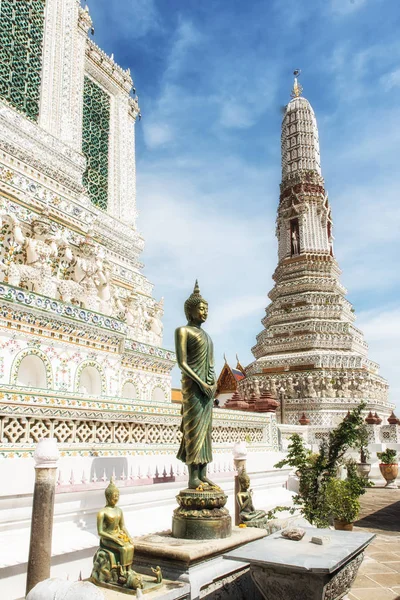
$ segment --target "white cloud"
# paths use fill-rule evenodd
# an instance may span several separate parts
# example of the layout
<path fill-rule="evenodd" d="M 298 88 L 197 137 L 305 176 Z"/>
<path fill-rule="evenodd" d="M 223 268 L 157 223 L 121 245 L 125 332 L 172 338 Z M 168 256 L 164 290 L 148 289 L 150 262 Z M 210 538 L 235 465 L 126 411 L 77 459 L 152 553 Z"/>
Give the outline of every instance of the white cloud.
<path fill-rule="evenodd" d="M 379 109 L 379 86 L 375 83 L 379 80 L 383 88 L 387 91 L 386 85 L 398 86 L 396 70 L 393 67 L 398 65 L 400 58 L 400 43 L 399 39 L 389 41 L 381 38 L 377 42 L 366 45 L 357 43 L 352 39 L 343 40 L 333 45 L 331 53 L 323 63 L 324 69 L 332 73 L 332 79 L 330 85 L 331 92 L 336 94 L 340 100 L 340 104 L 353 104 L 352 112 L 357 118 L 357 108 L 365 109 L 373 104 Z M 393 68 L 392 72 L 387 73 L 391 66 Z M 355 103 L 359 104 L 355 108 Z"/>
<path fill-rule="evenodd" d="M 275 0 L 272 9 L 272 14 L 276 14 L 278 22 L 283 23 L 282 31 L 282 35 L 287 31 L 291 37 L 293 35 L 293 31 L 299 31 L 304 23 L 307 22 L 311 14 L 315 12 L 315 8 L 314 3 L 310 1 L 304 2 L 297 0 Z"/>
<path fill-rule="evenodd" d="M 114 43 L 124 38 L 136 39 L 142 38 L 150 33 L 162 29 L 160 16 L 156 6 L 155 0 L 139 0 L 119 1 L 117 7 L 113 1 L 106 1 L 94 2 L 90 4 L 90 12 L 94 20 L 94 27 L 102 25 L 107 32 L 107 40 L 109 41 L 114 38 Z"/>
<path fill-rule="evenodd" d="M 146 35 L 151 31 L 160 28 L 160 20 L 156 5 L 154 0 L 131 0 L 128 2 L 119 2 L 118 9 L 118 25 L 126 35 L 128 32 L 131 37 L 142 37 Z"/>
<path fill-rule="evenodd" d="M 211 165 L 207 161 L 198 163 L 198 175 L 179 173 L 174 170 L 168 173 L 173 168 L 171 164 L 159 167 L 157 180 L 151 175 L 141 177 L 140 203 L 148 209 L 142 209 L 140 225 L 143 229 L 147 243 L 147 255 L 153 259 L 158 272 L 157 280 L 175 287 L 185 286 L 196 277 L 207 279 L 208 285 L 228 284 L 231 279 L 230 288 L 234 282 L 234 275 L 238 276 L 246 267 L 250 278 L 254 276 L 254 269 L 264 263 L 263 255 L 270 244 L 267 239 L 274 226 L 266 216 L 262 219 L 257 215 L 234 209 L 230 189 L 224 190 L 216 189 L 211 192 L 202 191 L 203 184 L 213 187 L 206 179 L 219 179 L 221 185 L 226 179 L 226 170 L 230 171 L 227 158 L 225 165 Z"/>
<path fill-rule="evenodd" d="M 228 128 L 236 128 L 241 129 L 253 126 L 264 112 L 269 110 L 276 101 L 276 73 L 277 65 L 263 65 L 262 72 L 258 71 L 258 61 L 251 65 L 246 60 L 235 63 L 235 68 L 225 70 L 219 87 L 221 91 L 216 95 L 215 100 L 219 109 L 219 125 Z M 248 85 L 251 76 L 251 86 Z"/>
<path fill-rule="evenodd" d="M 366 0 L 331 0 L 331 8 L 332 12 L 336 15 L 343 16 L 351 14 L 357 11 L 367 4 Z"/>
<path fill-rule="evenodd" d="M 253 318 L 255 323 L 259 320 L 263 313 L 265 307 L 268 301 L 265 295 L 254 296 L 249 294 L 225 300 L 212 311 L 208 324 L 208 329 L 211 335 L 219 335 L 224 333 L 229 329 L 237 322 L 245 318 L 249 317 Z"/>
<path fill-rule="evenodd" d="M 168 124 L 163 123 L 145 122 L 143 127 L 145 143 L 151 149 L 157 148 L 164 145 L 170 143 L 174 136 L 172 129 Z"/>
<path fill-rule="evenodd" d="M 399 287 L 400 277 L 396 247 L 398 243 L 398 229 L 394 224 L 400 221 L 400 208 L 398 200 L 398 181 L 394 175 L 398 169 L 397 149 L 400 143 L 400 132 L 397 126 L 400 116 L 399 110 L 377 108 L 367 105 L 361 107 L 356 115 L 351 118 L 338 116 L 332 123 L 327 123 L 322 135 L 330 142 L 322 152 L 322 167 L 329 190 L 334 222 L 335 252 L 343 272 L 343 281 L 352 295 L 363 290 L 378 298 L 381 290 L 392 293 Z M 366 302 L 361 298 L 361 304 Z"/>
<path fill-rule="evenodd" d="M 213 335 L 218 369 L 222 367 L 223 352 L 238 352 L 245 363 L 252 360 L 250 349 L 254 345 L 256 335 L 262 328 L 260 321 L 268 304 L 267 293 L 272 286 L 270 277 L 276 264 L 277 251 L 274 236 L 275 200 L 265 193 L 269 176 L 267 169 L 250 166 L 231 154 L 218 161 L 215 156 L 199 156 L 194 152 L 176 160 L 172 157 L 139 169 L 138 199 L 141 210 L 140 224 L 146 240 L 146 248 L 143 259 L 146 264 L 146 273 L 156 284 L 155 295 L 165 295 L 164 344 L 168 347 L 173 346 L 173 330 L 184 321 L 183 302 L 193 289 L 194 280 L 198 277 L 201 290 L 210 305 L 209 320 L 205 328 Z M 250 190 L 255 204 L 250 212 L 247 208 Z M 175 371 L 174 381 L 178 386 L 179 374 Z"/>
<path fill-rule="evenodd" d="M 393 88 L 400 87 L 400 69 L 397 69 L 383 76 L 382 75 L 381 81 L 382 85 L 383 85 L 385 90 L 390 92 Z"/>
<path fill-rule="evenodd" d="M 367 311 L 360 313 L 357 325 L 365 334 L 365 338 L 369 345 L 369 357 L 381 365 L 381 373 L 388 381 L 390 385 L 390 400 L 396 404 L 397 410 L 400 417 L 400 384 L 398 375 L 400 360 L 400 308 L 396 307 L 391 307 Z"/>
<path fill-rule="evenodd" d="M 238 102 L 237 98 L 232 98 L 224 101 L 221 107 L 220 124 L 228 128 L 246 128 L 252 125 L 254 121 L 248 107 L 244 106 Z"/>
<path fill-rule="evenodd" d="M 193 59 L 192 53 L 202 44 L 203 38 L 190 21 L 180 20 L 174 33 L 169 51 L 158 97 L 152 98 L 144 109 L 145 115 L 150 115 L 148 122 L 144 118 L 144 140 L 148 148 L 152 149 L 163 146 L 185 134 L 185 120 L 192 121 L 194 112 L 201 110 L 204 99 L 193 88 L 187 89 L 182 86 L 181 77 L 186 67 Z"/>
<path fill-rule="evenodd" d="M 175 32 L 174 40 L 169 54 L 167 68 L 164 77 L 165 80 L 176 78 L 184 65 L 192 48 L 200 44 L 205 39 L 195 27 L 192 22 L 181 19 Z"/>

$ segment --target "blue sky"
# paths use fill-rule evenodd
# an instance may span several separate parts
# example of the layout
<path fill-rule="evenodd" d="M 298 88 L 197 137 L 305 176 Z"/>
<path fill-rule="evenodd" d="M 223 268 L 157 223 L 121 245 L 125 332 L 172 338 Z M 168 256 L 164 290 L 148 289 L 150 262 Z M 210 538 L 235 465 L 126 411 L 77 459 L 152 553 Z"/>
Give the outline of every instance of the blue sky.
<path fill-rule="evenodd" d="M 400 359 L 400 271 L 398 267 L 400 208 L 399 176 L 400 114 L 400 8 L 398 0 L 252 0 L 246 3 L 236 0 L 90 0 L 89 7 L 95 26 L 94 40 L 122 66 L 131 69 L 144 119 L 137 125 L 137 182 L 138 228 L 146 238 L 145 273 L 155 285 L 155 297 L 165 296 L 164 346 L 173 348 L 173 330 L 184 321 L 182 305 L 198 276 L 203 295 L 209 301 L 210 315 L 206 328 L 214 339 L 218 369 L 222 367 L 224 351 L 232 364 L 237 352 L 244 365 L 252 361 L 251 349 L 259 332 L 277 260 L 275 222 L 280 180 L 280 140 L 281 108 L 289 101 L 293 69 L 301 67 L 304 93 L 314 107 L 319 127 L 322 169 L 333 212 L 336 257 L 343 271 L 342 280 L 358 316 L 356 323 L 364 332 L 370 347 L 370 358 L 381 363 L 381 374 L 389 379 L 393 401 L 400 401 L 398 366 Z M 179 385 L 179 373 L 175 370 L 173 384 Z"/>

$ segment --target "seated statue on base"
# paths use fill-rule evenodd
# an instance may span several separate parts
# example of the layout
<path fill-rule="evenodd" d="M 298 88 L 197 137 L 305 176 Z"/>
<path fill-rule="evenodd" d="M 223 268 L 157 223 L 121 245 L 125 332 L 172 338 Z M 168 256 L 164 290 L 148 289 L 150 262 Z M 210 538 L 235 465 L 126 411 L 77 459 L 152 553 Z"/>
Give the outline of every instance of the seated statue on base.
<path fill-rule="evenodd" d="M 255 510 L 252 497 L 252 490 L 250 489 L 250 479 L 245 470 L 242 470 L 238 476 L 240 489 L 237 495 L 237 500 L 239 507 L 239 514 L 240 524 L 246 525 L 248 527 L 267 528 L 267 516 L 265 510 Z"/>
<path fill-rule="evenodd" d="M 148 577 L 134 571 L 132 567 L 134 552 L 133 542 L 125 526 L 123 512 L 117 505 L 119 498 L 119 491 L 112 480 L 105 491 L 106 501 L 106 506 L 97 513 L 97 528 L 100 539 L 100 545 L 94 557 L 91 581 L 99 586 L 116 589 L 130 593 L 130 591 L 149 587 L 156 588 L 162 584 L 162 576 L 160 566 L 153 571 L 157 574 L 156 582 L 150 582 Z"/>

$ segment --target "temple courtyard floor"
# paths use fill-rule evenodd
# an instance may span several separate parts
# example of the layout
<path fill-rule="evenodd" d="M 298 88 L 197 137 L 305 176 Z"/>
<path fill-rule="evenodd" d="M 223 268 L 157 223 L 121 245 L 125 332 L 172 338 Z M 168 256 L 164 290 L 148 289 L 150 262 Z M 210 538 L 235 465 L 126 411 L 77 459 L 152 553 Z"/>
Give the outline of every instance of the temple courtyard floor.
<path fill-rule="evenodd" d="M 400 489 L 387 489 L 377 486 L 367 490 L 367 492 L 361 499 L 361 509 L 360 518 L 355 525 L 355 530 L 373 532 L 377 536 L 365 552 L 365 557 L 354 583 L 348 596 L 349 600 L 400 600 Z"/>

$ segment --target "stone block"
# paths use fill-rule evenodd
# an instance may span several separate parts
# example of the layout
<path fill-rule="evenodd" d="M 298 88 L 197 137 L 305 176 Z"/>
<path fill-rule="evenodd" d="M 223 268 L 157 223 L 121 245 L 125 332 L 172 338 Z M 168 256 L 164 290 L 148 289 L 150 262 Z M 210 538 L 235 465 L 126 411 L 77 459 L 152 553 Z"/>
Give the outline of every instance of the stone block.
<path fill-rule="evenodd" d="M 226 554 L 225 558 L 249 563 L 251 567 L 251 577 L 266 600 L 340 600 L 349 590 L 356 577 L 360 565 L 363 559 L 363 551 L 374 538 L 375 534 L 325 530 L 309 528 L 301 541 L 294 541 L 283 538 L 280 534 L 275 534 L 249 544 L 245 547 Z M 316 536 L 322 537 L 329 536 L 330 540 L 326 545 L 320 546 L 311 543 L 311 538 Z"/>
<path fill-rule="evenodd" d="M 219 599 L 224 600 L 261 600 L 261 596 L 250 577 L 250 570 L 248 564 L 224 559 L 223 555 L 233 549 L 238 548 L 266 536 L 267 532 L 261 529 L 232 527 L 232 534 L 229 538 L 209 540 L 188 540 L 173 538 L 170 532 L 166 532 L 134 538 L 135 554 L 135 565 L 140 572 L 151 564 L 161 566 L 164 577 L 174 581 L 188 582 L 190 589 L 185 597 L 189 600 L 194 600 L 200 597 L 209 600 Z"/>

